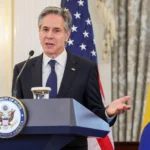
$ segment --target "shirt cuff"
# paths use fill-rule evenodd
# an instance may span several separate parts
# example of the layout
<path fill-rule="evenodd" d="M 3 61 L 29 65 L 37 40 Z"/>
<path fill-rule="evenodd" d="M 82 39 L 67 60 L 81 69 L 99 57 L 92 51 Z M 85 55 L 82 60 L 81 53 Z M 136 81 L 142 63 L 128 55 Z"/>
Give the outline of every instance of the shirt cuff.
<path fill-rule="evenodd" d="M 115 115 L 111 117 L 109 117 L 105 109 L 105 113 L 108 123 L 109 123 L 117 116 Z"/>

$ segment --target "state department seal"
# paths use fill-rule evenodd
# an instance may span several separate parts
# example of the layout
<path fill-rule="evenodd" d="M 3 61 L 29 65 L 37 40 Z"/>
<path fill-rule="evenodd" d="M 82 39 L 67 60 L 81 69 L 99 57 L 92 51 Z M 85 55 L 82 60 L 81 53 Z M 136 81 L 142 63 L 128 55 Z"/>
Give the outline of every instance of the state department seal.
<path fill-rule="evenodd" d="M 21 101 L 13 97 L 0 97 L 0 138 L 10 138 L 15 136 L 19 134 L 22 130 L 25 125 L 26 121 L 26 112 L 25 108 L 21 102 Z"/>

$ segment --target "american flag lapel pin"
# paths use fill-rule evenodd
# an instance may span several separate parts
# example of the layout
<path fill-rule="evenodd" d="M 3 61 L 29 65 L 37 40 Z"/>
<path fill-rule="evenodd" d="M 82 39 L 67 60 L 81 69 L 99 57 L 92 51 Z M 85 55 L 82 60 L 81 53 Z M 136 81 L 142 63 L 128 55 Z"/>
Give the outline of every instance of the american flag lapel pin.
<path fill-rule="evenodd" d="M 75 71 L 75 68 L 71 68 L 72 71 Z"/>

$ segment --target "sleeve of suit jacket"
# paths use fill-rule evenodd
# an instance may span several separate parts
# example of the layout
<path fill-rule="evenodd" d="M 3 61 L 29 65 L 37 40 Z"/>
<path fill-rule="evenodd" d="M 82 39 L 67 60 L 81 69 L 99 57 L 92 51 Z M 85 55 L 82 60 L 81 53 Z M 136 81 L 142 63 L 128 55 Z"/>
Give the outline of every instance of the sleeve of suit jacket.
<path fill-rule="evenodd" d="M 96 114 L 107 122 L 107 119 L 105 113 L 105 108 L 103 104 L 102 99 L 100 92 L 100 89 L 98 81 L 98 71 L 97 64 L 95 64 L 92 68 L 90 72 L 87 85 L 86 92 L 85 97 L 86 95 L 86 104 L 88 108 Z M 110 123 L 110 125 L 113 125 L 116 119 L 116 116 Z"/>

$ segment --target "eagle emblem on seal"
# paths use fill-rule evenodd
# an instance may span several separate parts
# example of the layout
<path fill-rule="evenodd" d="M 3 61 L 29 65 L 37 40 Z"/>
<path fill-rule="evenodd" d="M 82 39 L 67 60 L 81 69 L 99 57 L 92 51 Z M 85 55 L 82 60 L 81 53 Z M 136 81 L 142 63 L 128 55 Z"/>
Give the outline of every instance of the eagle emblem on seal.
<path fill-rule="evenodd" d="M 6 113 L 0 111 L 0 126 L 13 126 L 13 124 L 11 124 L 11 122 L 14 118 L 15 110 L 12 109 L 12 110 Z"/>

